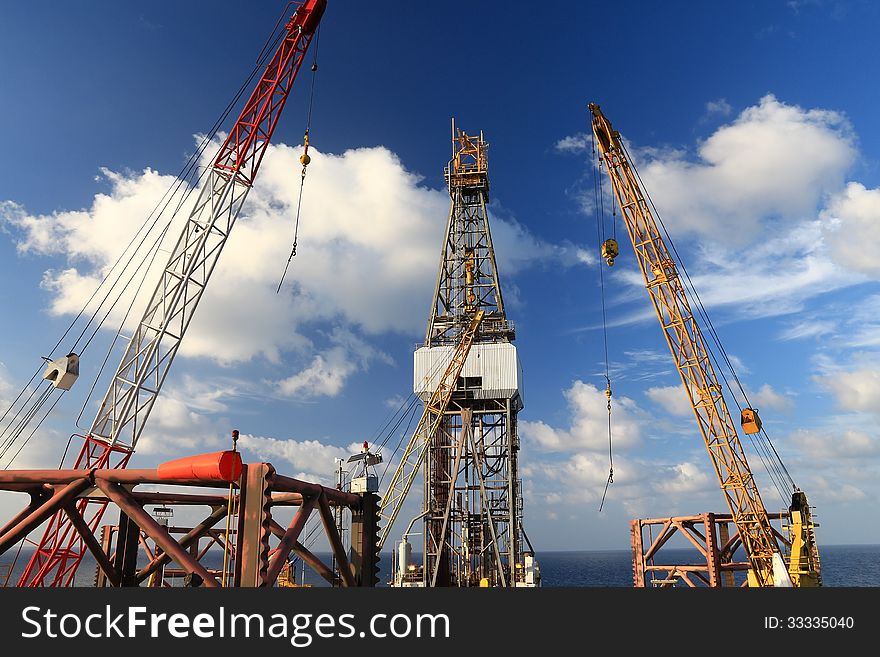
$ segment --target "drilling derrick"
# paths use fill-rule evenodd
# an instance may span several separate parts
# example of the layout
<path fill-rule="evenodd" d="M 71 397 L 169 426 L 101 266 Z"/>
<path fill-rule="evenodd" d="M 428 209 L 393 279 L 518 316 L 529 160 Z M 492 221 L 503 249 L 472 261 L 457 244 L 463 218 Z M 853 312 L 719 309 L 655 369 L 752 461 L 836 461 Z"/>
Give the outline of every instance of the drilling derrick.
<path fill-rule="evenodd" d="M 489 187 L 486 144 L 482 135 L 472 136 L 456 129 L 453 121 L 453 156 L 445 172 L 451 203 L 424 345 L 414 353 L 414 390 L 426 404 L 439 384 L 440 375 L 478 313 L 482 316 L 450 400 L 427 440 L 424 463 L 422 585 L 427 586 L 498 586 L 535 585 L 534 555 L 524 550 L 521 491 L 517 465 L 517 414 L 523 407 L 520 372 L 514 341 L 516 331 L 506 317 L 486 209 Z"/>

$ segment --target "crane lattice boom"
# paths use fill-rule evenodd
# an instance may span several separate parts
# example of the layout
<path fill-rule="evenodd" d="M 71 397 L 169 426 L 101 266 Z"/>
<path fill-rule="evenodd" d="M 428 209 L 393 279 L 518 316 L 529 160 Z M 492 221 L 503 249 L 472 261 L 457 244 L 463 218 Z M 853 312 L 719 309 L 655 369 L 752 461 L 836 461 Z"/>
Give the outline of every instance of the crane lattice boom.
<path fill-rule="evenodd" d="M 134 450 L 191 320 L 253 183 L 284 106 L 326 6 L 326 0 L 304 0 L 285 26 L 285 35 L 214 160 L 202 189 L 139 323 L 134 332 L 73 468 L 124 468 Z M 19 586 L 70 586 L 85 551 L 83 541 L 72 527 L 69 515 L 58 514 L 51 519 L 42 540 L 19 581 Z M 77 523 L 84 522 L 94 533 L 107 504 L 80 499 L 76 505 Z"/>
<path fill-rule="evenodd" d="M 380 506 L 379 516 L 381 521 L 377 552 L 381 550 L 425 458 L 431 438 L 437 431 L 441 424 L 481 322 L 485 314 L 483 310 L 475 312 L 467 328 L 461 332 L 458 343 L 450 361 L 425 406 L 423 414 L 405 449 Z"/>
<path fill-rule="evenodd" d="M 722 388 L 714 370 L 699 326 L 694 317 L 675 263 L 663 239 L 617 133 L 597 105 L 591 103 L 592 126 L 602 161 L 606 168 L 653 305 L 695 415 L 718 479 L 732 514 L 759 586 L 773 586 L 773 555 L 780 553 L 778 543 L 722 393 Z"/>

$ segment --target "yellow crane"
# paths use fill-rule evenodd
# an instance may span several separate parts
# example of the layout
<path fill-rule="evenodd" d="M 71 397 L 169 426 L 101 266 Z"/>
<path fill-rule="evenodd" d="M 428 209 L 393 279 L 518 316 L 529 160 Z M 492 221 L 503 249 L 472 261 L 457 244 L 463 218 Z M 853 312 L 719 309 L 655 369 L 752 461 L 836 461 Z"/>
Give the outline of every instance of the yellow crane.
<path fill-rule="evenodd" d="M 651 300 L 693 410 L 713 466 L 729 507 L 751 566 L 748 573 L 748 586 L 820 586 L 819 557 L 811 511 L 805 494 L 794 486 L 789 514 L 789 558 L 786 566 L 778 541 L 747 460 L 725 400 L 700 328 L 691 310 L 677 266 L 664 240 L 620 136 L 595 103 L 588 104 L 592 117 L 592 128 L 601 162 L 606 169 Z M 756 409 L 742 408 L 740 421 L 745 434 L 755 434 L 763 430 Z M 606 240 L 602 247 L 602 256 L 610 266 L 618 254 L 618 246 L 614 240 Z"/>
<path fill-rule="evenodd" d="M 377 553 L 381 550 L 400 511 L 419 469 L 423 463 L 432 437 L 438 431 L 450 402 L 458 380 L 486 311 L 479 310 L 470 315 L 470 320 L 459 336 L 458 343 L 446 368 L 427 402 L 422 416 L 406 447 L 379 508 L 379 519 L 382 524 L 378 531 Z"/>

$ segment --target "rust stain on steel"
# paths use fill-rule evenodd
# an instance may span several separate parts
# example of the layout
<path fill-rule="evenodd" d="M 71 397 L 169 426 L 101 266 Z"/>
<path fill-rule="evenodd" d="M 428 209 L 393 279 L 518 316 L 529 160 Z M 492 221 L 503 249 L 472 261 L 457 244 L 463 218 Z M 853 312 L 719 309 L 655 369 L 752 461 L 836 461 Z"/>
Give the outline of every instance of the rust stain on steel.
<path fill-rule="evenodd" d="M 115 503 L 151 538 L 184 569 L 191 573 L 198 574 L 206 587 L 220 587 L 219 582 L 194 558 L 188 553 L 170 536 L 165 528 L 160 525 L 132 498 L 128 492 L 117 483 L 109 481 L 96 477 L 95 481 L 98 487 Z"/>
<path fill-rule="evenodd" d="M 61 508 L 69 501 L 74 499 L 81 493 L 92 486 L 92 482 L 87 477 L 70 480 L 64 487 L 59 489 L 47 500 L 13 526 L 6 528 L 0 540 L 0 555 L 12 545 L 22 538 Z"/>
<path fill-rule="evenodd" d="M 178 542 L 181 548 L 186 549 L 195 541 L 196 541 L 228 514 L 225 504 L 215 508 L 209 516 L 183 536 Z M 167 553 L 163 553 L 156 557 L 136 574 L 137 580 L 140 582 L 147 578 L 154 572 L 164 565 L 171 561 L 171 557 Z"/>
<path fill-rule="evenodd" d="M 302 504 L 292 520 L 290 525 L 270 559 L 264 585 L 270 585 L 275 582 L 291 550 L 297 541 L 318 499 L 310 498 Z"/>
<path fill-rule="evenodd" d="M 335 557 L 337 561 L 339 570 L 344 586 L 353 588 L 356 584 L 350 570 L 348 560 L 345 554 L 345 550 L 340 537 L 326 496 L 323 493 L 318 499 L 319 509 L 326 536 L 329 541 Z"/>
<path fill-rule="evenodd" d="M 268 565 L 269 537 L 269 512 L 274 468 L 269 464 L 246 465 L 243 472 L 239 506 L 240 510 L 238 536 L 240 547 L 235 566 L 236 570 L 234 579 L 241 587 L 259 587 L 264 582 Z"/>
<path fill-rule="evenodd" d="M 114 567 L 112 563 L 105 553 L 101 545 L 97 540 L 73 502 L 69 501 L 62 507 L 74 528 L 78 531 L 84 542 L 101 569 L 113 586 L 119 586 L 120 582 Z"/>

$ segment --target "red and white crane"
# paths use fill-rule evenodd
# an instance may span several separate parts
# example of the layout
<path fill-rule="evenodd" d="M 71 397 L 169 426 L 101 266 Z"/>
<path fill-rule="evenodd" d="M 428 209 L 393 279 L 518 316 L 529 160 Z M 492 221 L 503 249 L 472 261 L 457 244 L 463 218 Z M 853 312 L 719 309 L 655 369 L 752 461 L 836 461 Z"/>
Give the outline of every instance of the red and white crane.
<path fill-rule="evenodd" d="M 130 341 L 72 468 L 76 469 L 125 468 L 141 436 L 155 402 L 232 229 L 253 184 L 281 114 L 326 7 L 326 0 L 305 0 L 299 4 L 286 25 L 283 37 L 215 158 L 196 201 L 140 321 Z M 18 582 L 18 586 L 37 587 L 70 586 L 86 550 L 82 536 L 73 525 L 85 523 L 91 533 L 96 531 L 108 502 L 80 498 L 77 503 L 78 518 L 58 513 L 51 518 L 40 542 Z"/>

